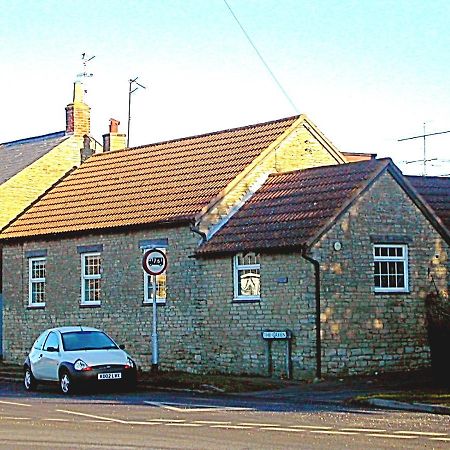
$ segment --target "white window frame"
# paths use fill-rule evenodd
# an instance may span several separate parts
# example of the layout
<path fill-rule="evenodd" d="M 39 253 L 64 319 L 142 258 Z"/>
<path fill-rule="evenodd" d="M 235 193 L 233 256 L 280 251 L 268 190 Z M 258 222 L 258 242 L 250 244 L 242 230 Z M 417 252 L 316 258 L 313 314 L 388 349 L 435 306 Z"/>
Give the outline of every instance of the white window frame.
<path fill-rule="evenodd" d="M 88 305 L 97 306 L 101 304 L 101 300 L 87 300 L 85 297 L 85 283 L 91 280 L 100 280 L 100 285 L 99 292 L 101 298 L 101 284 L 103 268 L 102 263 L 103 263 L 102 258 L 102 254 L 99 252 L 90 252 L 88 253 L 82 253 L 81 256 L 81 305 Z M 86 261 L 87 257 L 98 257 L 100 260 L 100 273 L 92 275 L 85 275 Z"/>
<path fill-rule="evenodd" d="M 152 276 L 143 271 L 144 280 L 143 285 L 144 283 L 144 293 L 143 304 L 147 305 L 153 303 L 153 299 L 151 295 L 149 297 L 149 288 L 152 288 L 152 284 L 150 280 Z M 165 290 L 166 296 L 161 298 L 158 294 L 158 287 L 157 289 L 156 304 L 166 304 L 167 298 L 167 271 L 165 271 L 164 274 L 158 275 L 156 277 L 157 288 L 161 279 L 165 278 L 165 286 L 166 284 Z M 168 250 L 164 247 L 154 247 L 154 248 L 163 252 L 166 254 Z M 149 248 L 142 248 L 143 252 L 149 250 Z"/>
<path fill-rule="evenodd" d="M 35 262 L 44 261 L 44 269 L 46 272 L 46 257 L 34 257 L 28 259 L 28 273 L 29 271 L 28 284 L 29 293 L 28 300 L 28 307 L 45 307 L 46 302 L 33 302 L 33 284 L 42 283 L 44 284 L 44 298 L 46 298 L 46 276 L 43 278 L 33 278 L 33 263 Z"/>
<path fill-rule="evenodd" d="M 260 295 L 245 295 L 239 294 L 239 271 L 244 270 L 258 270 L 259 275 L 261 275 L 261 263 L 249 264 L 239 264 L 238 260 L 239 256 L 246 256 L 241 253 L 237 254 L 233 257 L 233 274 L 234 296 L 234 300 L 243 301 L 253 301 L 261 299 L 261 285 L 260 288 Z M 257 253 L 249 252 L 254 254 L 260 258 L 260 255 Z"/>
<path fill-rule="evenodd" d="M 374 244 L 373 247 L 374 275 L 375 278 L 375 266 L 377 262 L 381 263 L 382 262 L 403 262 L 404 271 L 402 275 L 403 275 L 404 279 L 404 287 L 379 287 L 375 286 L 375 279 L 374 282 L 374 292 L 379 293 L 405 293 L 409 292 L 409 271 L 408 244 Z M 403 256 L 375 256 L 375 248 L 397 248 L 399 247 L 403 249 Z"/>

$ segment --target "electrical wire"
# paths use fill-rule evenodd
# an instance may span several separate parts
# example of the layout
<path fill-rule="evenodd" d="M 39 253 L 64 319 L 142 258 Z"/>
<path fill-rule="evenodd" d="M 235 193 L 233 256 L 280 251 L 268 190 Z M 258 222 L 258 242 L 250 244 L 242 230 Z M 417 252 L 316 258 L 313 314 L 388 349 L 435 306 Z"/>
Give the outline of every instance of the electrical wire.
<path fill-rule="evenodd" d="M 229 11 L 233 17 L 244 34 L 246 38 L 267 70 L 274 81 L 285 97 L 293 108 L 296 114 L 299 112 L 297 107 L 279 81 L 263 57 L 254 43 L 245 29 L 228 3 L 227 0 L 223 0 Z"/>

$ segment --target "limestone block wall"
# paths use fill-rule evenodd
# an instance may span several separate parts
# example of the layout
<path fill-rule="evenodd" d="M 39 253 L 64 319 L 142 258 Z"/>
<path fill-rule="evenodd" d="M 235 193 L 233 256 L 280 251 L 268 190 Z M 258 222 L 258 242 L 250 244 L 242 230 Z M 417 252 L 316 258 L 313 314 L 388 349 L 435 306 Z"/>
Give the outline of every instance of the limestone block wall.
<path fill-rule="evenodd" d="M 289 330 L 293 333 L 292 346 L 292 363 L 293 375 L 296 379 L 313 377 L 315 368 L 315 341 L 314 312 L 315 308 L 314 285 L 314 275 L 312 265 L 303 260 L 299 254 L 281 255 L 261 254 L 261 300 L 254 302 L 238 302 L 233 299 L 233 265 L 232 256 L 203 261 L 200 270 L 203 276 L 207 314 L 202 331 L 202 341 L 208 349 L 206 365 L 209 370 L 238 374 L 255 374 L 263 376 L 268 375 L 267 344 L 260 334 L 265 330 Z M 286 341 L 273 341 L 272 353 L 273 373 L 278 376 L 286 376 Z"/>
<path fill-rule="evenodd" d="M 322 312 L 321 317 L 323 370 L 325 374 L 355 374 L 394 370 L 412 369 L 430 365 L 430 351 L 428 342 L 424 299 L 427 293 L 435 289 L 429 274 L 429 270 L 443 295 L 448 295 L 446 279 L 447 273 L 446 263 L 449 257 L 449 248 L 391 176 L 386 172 L 320 241 L 313 250 L 313 256 L 321 262 Z M 409 256 L 409 293 L 399 293 L 381 294 L 373 292 L 373 243 L 370 238 L 374 236 L 407 236 Z M 341 251 L 335 251 L 332 246 L 336 241 L 342 244 Z"/>
<path fill-rule="evenodd" d="M 190 232 L 187 227 L 171 228 L 115 234 L 94 235 L 83 237 L 63 238 L 59 240 L 43 240 L 4 247 L 4 359 L 22 364 L 24 355 L 40 332 L 50 327 L 68 325 L 94 326 L 104 330 L 120 343 L 124 343 L 141 367 L 149 369 L 151 365 L 151 341 L 152 305 L 143 305 L 143 272 L 141 267 L 142 251 L 139 246 L 140 240 L 149 239 L 168 238 L 167 303 L 163 306 L 158 306 L 161 368 L 195 371 L 202 362 L 205 347 L 198 337 L 202 316 L 202 304 L 196 293 L 198 282 L 196 271 L 197 260 L 191 257 L 199 237 Z M 81 307 L 81 256 L 76 251 L 79 245 L 102 245 L 103 271 L 101 285 L 101 307 Z M 28 307 L 28 272 L 26 251 L 47 249 L 47 301 L 44 309 L 32 309 Z"/>
<path fill-rule="evenodd" d="M 82 138 L 71 136 L 28 167 L 1 185 L 0 186 L 0 228 L 6 225 L 63 176 L 67 172 L 73 167 L 80 164 L 80 149 L 83 145 Z"/>

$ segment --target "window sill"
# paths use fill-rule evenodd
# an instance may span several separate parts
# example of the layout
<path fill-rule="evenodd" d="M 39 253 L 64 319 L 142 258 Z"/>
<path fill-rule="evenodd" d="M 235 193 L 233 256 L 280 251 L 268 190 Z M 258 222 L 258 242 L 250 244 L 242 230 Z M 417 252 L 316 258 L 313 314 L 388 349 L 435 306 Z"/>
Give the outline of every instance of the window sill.
<path fill-rule="evenodd" d="M 412 293 L 409 291 L 373 291 L 374 295 L 408 295 Z"/>
<path fill-rule="evenodd" d="M 141 306 L 145 307 L 149 307 L 153 306 L 153 302 L 151 301 L 146 301 L 142 302 Z M 166 301 L 157 300 L 156 303 L 157 306 L 164 306 L 166 305 Z"/>
<path fill-rule="evenodd" d="M 38 305 L 28 305 L 27 308 L 29 310 L 37 310 L 41 309 L 39 310 L 45 309 L 45 304 L 40 304 Z"/>
<path fill-rule="evenodd" d="M 99 303 L 95 302 L 97 303 L 80 303 L 80 308 L 99 308 L 101 307 L 101 303 L 97 302 Z"/>
<path fill-rule="evenodd" d="M 261 299 L 262 298 L 258 298 L 252 297 L 254 298 L 234 298 L 232 302 L 233 303 L 260 303 Z"/>

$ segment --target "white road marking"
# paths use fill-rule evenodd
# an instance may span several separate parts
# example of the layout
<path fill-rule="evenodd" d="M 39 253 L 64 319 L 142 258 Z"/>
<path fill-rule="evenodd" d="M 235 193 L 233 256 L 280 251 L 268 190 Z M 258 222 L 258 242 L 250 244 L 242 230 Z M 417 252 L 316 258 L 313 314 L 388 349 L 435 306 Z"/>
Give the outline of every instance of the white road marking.
<path fill-rule="evenodd" d="M 448 436 L 448 434 L 444 433 L 425 432 L 406 431 L 396 431 L 393 433 L 400 434 L 416 435 L 431 436 Z"/>
<path fill-rule="evenodd" d="M 41 420 L 47 421 L 62 422 L 69 422 L 69 420 L 68 419 L 54 418 L 45 418 Z M 101 421 L 102 423 L 105 421 Z"/>
<path fill-rule="evenodd" d="M 6 401 L 0 400 L 0 403 L 5 404 L 13 405 L 17 406 L 30 407 L 33 405 L 21 403 L 15 402 Z"/>
<path fill-rule="evenodd" d="M 25 417 L 21 417 L 5 416 L 0 417 L 3 419 L 12 420 L 32 420 L 31 418 Z"/>
<path fill-rule="evenodd" d="M 202 425 L 203 424 L 189 423 L 165 423 L 165 426 L 170 426 L 187 427 L 201 427 Z"/>
<path fill-rule="evenodd" d="M 310 430 L 311 433 L 326 434 L 348 435 L 352 435 L 354 436 L 357 434 L 354 432 L 350 432 L 331 430 Z"/>
<path fill-rule="evenodd" d="M 238 425 L 248 426 L 261 427 L 278 427 L 281 425 L 279 424 L 259 423 L 249 423 L 246 422 L 242 423 L 238 423 Z"/>
<path fill-rule="evenodd" d="M 342 428 L 341 431 L 345 431 L 364 432 L 376 432 L 384 433 L 388 430 L 382 429 L 373 429 L 355 428 Z"/>
<path fill-rule="evenodd" d="M 144 401 L 143 403 L 177 412 L 191 412 L 214 411 L 238 411 L 251 410 L 251 408 L 239 407 L 231 407 L 216 405 L 190 404 L 167 402 Z"/>
<path fill-rule="evenodd" d="M 170 423 L 181 423 L 186 422 L 186 420 L 180 419 L 165 419 L 159 418 L 161 419 L 149 419 L 149 422 L 153 422 Z"/>
<path fill-rule="evenodd" d="M 121 423 L 126 423 L 128 422 L 118 419 L 110 418 L 106 417 L 89 414 L 79 412 L 64 410 L 59 410 L 58 408 L 57 412 L 61 412 L 64 413 L 69 414 L 97 419 L 105 421 Z"/>
<path fill-rule="evenodd" d="M 367 433 L 366 436 L 379 437 L 389 438 L 406 439 L 416 439 L 419 437 L 415 436 L 398 435 L 390 434 L 381 434 Z"/>
<path fill-rule="evenodd" d="M 450 438 L 437 437 L 433 437 L 428 439 L 435 441 L 439 441 L 450 442 Z"/>
<path fill-rule="evenodd" d="M 216 421 L 200 420 L 196 420 L 198 421 L 194 421 L 194 423 L 202 424 L 213 425 L 220 425 L 231 424 L 231 422 L 223 421 Z"/>
<path fill-rule="evenodd" d="M 249 429 L 254 428 L 249 426 L 230 425 L 212 425 L 211 428 L 217 428 L 234 429 Z"/>
<path fill-rule="evenodd" d="M 88 417 L 95 419 L 99 419 L 100 421 L 104 421 L 117 423 L 129 425 L 157 425 L 158 423 L 146 421 L 134 421 L 130 420 L 130 421 L 100 416 L 77 412 L 65 410 L 57 410 L 58 412 L 62 412 L 67 414 L 71 414 L 79 416 Z"/>
<path fill-rule="evenodd" d="M 263 427 L 259 429 L 261 430 L 272 431 L 295 432 L 293 433 L 299 432 L 304 432 L 307 430 L 303 430 L 294 428 L 273 427 Z"/>
<path fill-rule="evenodd" d="M 293 428 L 305 428 L 309 429 L 326 430 L 330 430 L 334 429 L 332 427 L 324 426 L 317 426 L 299 425 L 290 426 Z"/>

